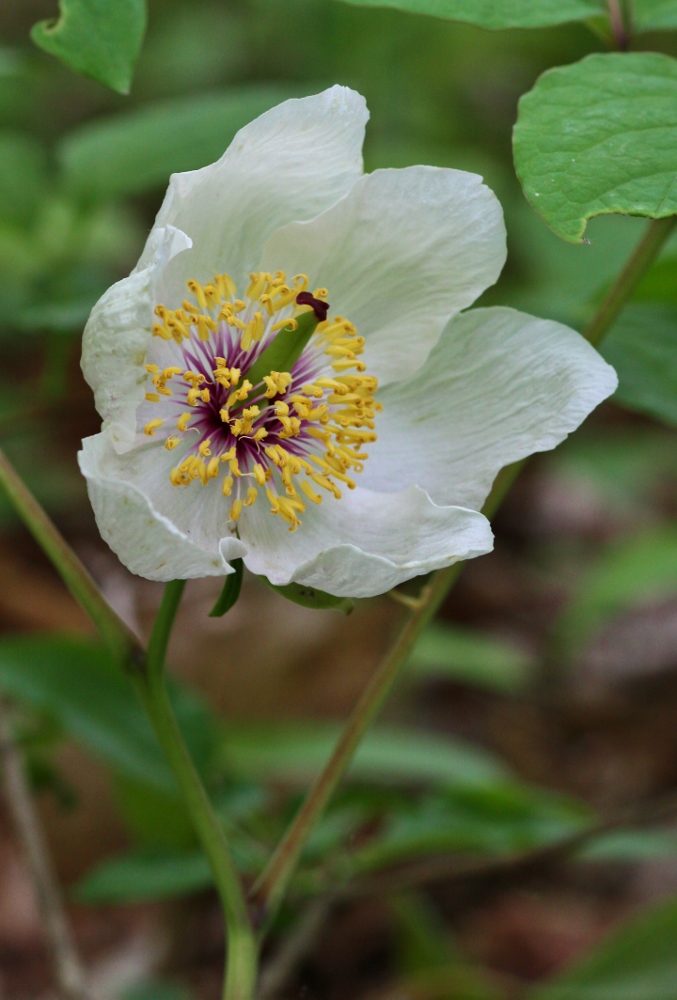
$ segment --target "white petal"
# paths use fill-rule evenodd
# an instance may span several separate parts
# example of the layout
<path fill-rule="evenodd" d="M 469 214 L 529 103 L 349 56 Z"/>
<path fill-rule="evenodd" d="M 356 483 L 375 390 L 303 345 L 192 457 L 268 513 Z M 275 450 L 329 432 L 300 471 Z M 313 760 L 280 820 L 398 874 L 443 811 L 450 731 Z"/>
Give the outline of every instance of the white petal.
<path fill-rule="evenodd" d="M 207 281 L 222 270 L 228 272 L 240 284 L 257 264 L 265 240 L 274 229 L 293 220 L 310 219 L 342 197 L 362 174 L 362 146 L 368 114 L 364 97 L 345 87 L 335 86 L 315 96 L 287 101 L 269 110 L 239 131 L 220 160 L 202 169 L 173 175 L 155 226 L 173 225 L 185 231 L 194 241 L 194 250 L 169 270 L 167 283 L 181 285 L 189 277 Z"/>
<path fill-rule="evenodd" d="M 455 170 L 420 166 L 397 170 L 380 170 L 363 177 L 339 203 L 308 223 L 296 222 L 274 233 L 266 245 L 262 260 L 263 269 L 308 273 L 312 285 L 327 288 L 332 312 L 349 318 L 366 339 L 364 359 L 370 373 L 376 375 L 382 384 L 405 377 L 424 362 L 449 318 L 468 306 L 499 276 L 506 257 L 505 230 L 500 203 L 477 175 Z"/>
<path fill-rule="evenodd" d="M 120 559 L 132 572 L 152 580 L 163 581 L 225 575 L 233 571 L 227 561 L 244 555 L 245 547 L 235 537 L 213 538 L 208 548 L 202 546 L 177 527 L 173 520 L 156 510 L 150 500 L 134 485 L 129 482 L 123 471 L 133 459 L 136 451 L 120 457 L 113 448 L 106 432 L 83 440 L 83 449 L 78 456 L 80 467 L 87 480 L 89 494 L 101 535 Z"/>
<path fill-rule="evenodd" d="M 82 368 L 85 378 L 94 392 L 96 408 L 103 419 L 103 427 L 109 430 L 113 445 L 119 452 L 130 448 L 134 442 L 136 425 L 135 410 L 144 397 L 147 374 L 144 367 L 147 348 L 152 335 L 153 313 L 157 283 L 163 268 L 170 259 L 190 247 L 191 242 L 183 232 L 169 226 L 154 230 L 144 252 L 144 266 L 109 288 L 93 308 L 83 334 Z"/>
<path fill-rule="evenodd" d="M 539 319 L 506 307 L 473 310 L 451 321 L 425 365 L 408 381 L 389 386 L 377 396 L 384 406 L 377 420 L 378 441 L 369 447 L 369 457 L 359 483 L 374 490 L 393 491 L 415 483 L 427 491 L 436 503 L 480 508 L 498 471 L 504 466 L 536 452 L 552 449 L 581 424 L 599 403 L 613 393 L 617 385 L 616 373 L 578 333 L 554 321 Z"/>
<path fill-rule="evenodd" d="M 298 582 L 338 596 L 369 597 L 386 591 L 404 580 L 490 551 L 494 542 L 489 524 L 481 514 L 456 507 L 437 507 L 422 490 L 413 487 L 396 494 L 378 494 L 359 488 L 346 493 L 339 501 L 329 496 L 320 506 L 310 505 L 301 516 L 302 525 L 292 534 L 280 517 L 271 515 L 264 498 L 242 514 L 239 524 L 240 534 L 247 547 L 245 563 L 252 572 L 265 576 L 276 585 Z"/>

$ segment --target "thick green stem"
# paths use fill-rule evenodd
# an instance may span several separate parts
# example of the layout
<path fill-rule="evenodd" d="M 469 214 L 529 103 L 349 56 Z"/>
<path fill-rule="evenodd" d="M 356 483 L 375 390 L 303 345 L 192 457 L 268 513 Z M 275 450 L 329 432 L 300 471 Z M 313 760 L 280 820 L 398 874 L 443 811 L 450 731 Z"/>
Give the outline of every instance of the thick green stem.
<path fill-rule="evenodd" d="M 446 597 L 462 567 L 460 563 L 435 573 L 424 590 L 418 605 L 405 623 L 393 646 L 381 663 L 348 720 L 329 760 L 309 791 L 305 800 L 252 891 L 254 901 L 258 909 L 272 916 L 283 896 L 310 834 L 347 769 L 354 753 L 370 725 L 380 710 L 415 643 Z M 593 344 L 597 344 L 608 330 L 671 233 L 677 219 L 651 220 L 645 234 L 593 317 L 583 335 Z M 482 512 L 491 519 L 525 463 L 521 461 L 501 470 Z"/>
<path fill-rule="evenodd" d="M 164 660 L 173 623 L 186 581 L 177 580 L 167 584 L 148 646 L 146 671 L 135 675 L 133 679 L 159 742 L 169 763 L 201 845 L 209 862 L 224 911 L 227 941 L 227 962 L 223 998 L 227 1000 L 252 1000 L 256 983 L 257 967 L 257 946 L 240 880 L 232 860 L 223 828 L 213 808 L 191 758 L 173 712 L 164 679 Z"/>

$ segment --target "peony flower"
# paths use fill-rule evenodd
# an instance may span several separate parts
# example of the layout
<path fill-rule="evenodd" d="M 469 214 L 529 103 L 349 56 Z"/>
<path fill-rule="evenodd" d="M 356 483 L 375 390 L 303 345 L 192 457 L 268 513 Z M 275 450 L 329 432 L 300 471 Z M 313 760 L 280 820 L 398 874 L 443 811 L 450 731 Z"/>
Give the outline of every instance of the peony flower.
<path fill-rule="evenodd" d="M 374 596 L 413 576 L 491 551 L 492 531 L 480 508 L 500 467 L 535 452 L 553 448 L 617 387 L 615 373 L 576 332 L 503 307 L 462 312 L 497 278 L 505 260 L 505 231 L 499 202 L 476 174 L 422 166 L 362 174 L 361 150 L 367 113 L 363 97 L 338 85 L 314 97 L 284 102 L 241 129 L 218 163 L 174 177 L 134 273 L 108 290 L 94 308 L 85 331 L 82 365 L 104 423 L 100 433 L 85 440 L 79 458 L 102 536 L 131 571 L 156 581 L 228 574 L 235 557 L 277 586 L 295 581 L 340 596 Z"/>

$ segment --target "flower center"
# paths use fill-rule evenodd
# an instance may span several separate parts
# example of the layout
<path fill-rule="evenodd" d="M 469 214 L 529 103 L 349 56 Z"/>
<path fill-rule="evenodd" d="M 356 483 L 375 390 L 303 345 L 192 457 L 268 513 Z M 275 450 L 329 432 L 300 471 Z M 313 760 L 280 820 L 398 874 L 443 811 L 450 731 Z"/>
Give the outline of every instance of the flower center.
<path fill-rule="evenodd" d="M 378 379 L 365 373 L 365 364 L 358 359 L 365 344 L 352 323 L 341 316 L 328 317 L 327 289 L 307 292 L 308 277 L 298 274 L 289 286 L 284 272 L 253 274 L 244 298 L 240 298 L 229 275 L 217 275 L 212 283 L 203 285 L 192 279 L 186 283 L 194 301 L 186 299 L 178 310 L 156 305 L 155 339 L 148 352 L 146 401 L 139 410 L 140 427 L 148 438 L 165 429 L 164 447 L 177 452 L 178 460 L 168 476 L 172 486 L 185 488 L 196 482 L 205 487 L 218 482 L 224 496 L 230 498 L 229 519 L 236 523 L 244 507 L 252 506 L 264 490 L 272 513 L 281 516 L 294 532 L 308 501 L 321 504 L 324 491 L 340 500 L 342 487 L 355 488 L 353 475 L 363 470 L 365 444 L 376 440 L 374 415 L 382 406 L 374 400 Z M 291 352 L 288 370 L 268 370 L 267 358 L 285 356 L 277 339 L 315 328 L 301 352 Z"/>

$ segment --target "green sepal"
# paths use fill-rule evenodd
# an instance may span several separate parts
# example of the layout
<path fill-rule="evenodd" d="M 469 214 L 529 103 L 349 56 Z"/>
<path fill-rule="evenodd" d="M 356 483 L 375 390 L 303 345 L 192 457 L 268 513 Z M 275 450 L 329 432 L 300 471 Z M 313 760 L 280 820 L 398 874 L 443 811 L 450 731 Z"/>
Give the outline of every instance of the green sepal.
<path fill-rule="evenodd" d="M 322 591 L 316 588 L 295 583 L 282 586 L 273 585 L 266 577 L 262 576 L 258 578 L 270 588 L 286 599 L 305 607 L 323 610 L 337 610 L 347 615 L 351 613 L 356 604 L 356 600 L 352 598 L 337 597 Z"/>
<path fill-rule="evenodd" d="M 255 386 L 262 381 L 263 377 L 272 371 L 283 372 L 290 372 L 293 366 L 299 359 L 320 321 L 314 311 L 311 309 L 296 316 L 297 327 L 294 331 L 288 326 L 283 327 L 247 372 L 243 373 L 243 378 L 247 378 Z"/>
<path fill-rule="evenodd" d="M 243 561 L 240 557 L 232 560 L 230 564 L 233 568 L 234 572 L 226 576 L 221 593 L 216 603 L 210 613 L 208 617 L 221 617 L 227 613 L 235 604 L 240 596 L 243 574 Z"/>

